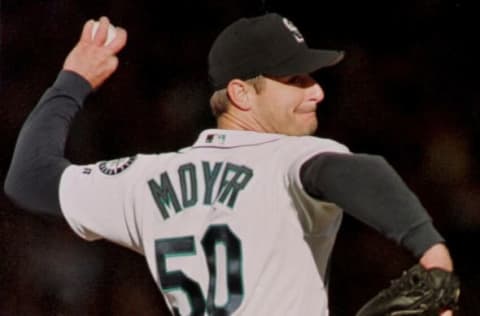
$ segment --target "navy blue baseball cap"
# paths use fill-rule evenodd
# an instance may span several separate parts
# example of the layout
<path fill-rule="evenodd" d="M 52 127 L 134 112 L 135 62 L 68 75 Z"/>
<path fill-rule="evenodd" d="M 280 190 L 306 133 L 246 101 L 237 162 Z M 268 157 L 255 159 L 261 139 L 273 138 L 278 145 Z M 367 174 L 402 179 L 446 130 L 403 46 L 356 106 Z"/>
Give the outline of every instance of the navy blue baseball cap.
<path fill-rule="evenodd" d="M 344 51 L 312 49 L 308 47 L 303 36 L 295 25 L 286 18 L 274 13 L 269 13 L 264 15 L 251 18 L 242 18 L 227 26 L 218 36 L 211 47 L 208 58 L 208 70 L 210 82 L 215 90 L 222 89 L 228 85 L 229 81 L 235 78 L 245 80 L 253 78 L 259 75 L 272 76 L 284 76 L 311 73 L 321 68 L 335 65 L 342 60 L 344 55 Z"/>

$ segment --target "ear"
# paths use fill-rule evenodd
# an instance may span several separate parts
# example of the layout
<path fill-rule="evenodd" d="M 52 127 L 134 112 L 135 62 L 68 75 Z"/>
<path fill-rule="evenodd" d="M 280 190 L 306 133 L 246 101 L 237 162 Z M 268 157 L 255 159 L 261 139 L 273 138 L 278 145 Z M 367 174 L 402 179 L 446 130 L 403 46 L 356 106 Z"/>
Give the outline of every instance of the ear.
<path fill-rule="evenodd" d="M 239 79 L 233 79 L 228 83 L 227 88 L 227 93 L 229 98 L 232 105 L 240 109 L 240 110 L 247 111 L 251 108 L 254 97 L 255 92 L 253 87 L 244 81 Z"/>

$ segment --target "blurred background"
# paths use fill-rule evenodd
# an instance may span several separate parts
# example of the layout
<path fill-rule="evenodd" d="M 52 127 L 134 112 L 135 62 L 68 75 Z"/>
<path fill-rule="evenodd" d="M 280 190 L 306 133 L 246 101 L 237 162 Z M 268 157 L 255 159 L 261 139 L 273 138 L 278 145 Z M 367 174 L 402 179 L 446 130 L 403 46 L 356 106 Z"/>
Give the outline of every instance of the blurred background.
<path fill-rule="evenodd" d="M 142 153 L 164 152 L 190 145 L 202 129 L 215 126 L 208 107 L 210 89 L 207 82 L 206 55 L 217 33 L 237 18 L 275 10 L 291 19 L 302 32 L 311 47 L 346 50 L 346 59 L 336 67 L 318 72 L 315 76 L 325 90 L 326 98 L 319 108 L 320 127 L 317 136 L 332 138 L 347 145 L 352 151 L 383 155 L 394 167 L 427 208 L 439 230 L 446 238 L 462 282 L 461 308 L 457 315 L 480 316 L 480 283 L 478 246 L 480 241 L 480 147 L 477 39 L 479 27 L 478 6 L 473 0 L 310 1 L 194 0 L 161 1 L 89 0 L 2 0 L 0 6 L 0 179 L 3 184 L 19 129 L 43 92 L 55 79 L 67 54 L 77 41 L 86 19 L 107 15 L 114 24 L 128 29 L 128 45 L 121 53 L 119 70 L 105 85 L 87 100 L 87 105 L 73 124 L 67 148 L 67 156 L 75 163 L 85 163 Z M 151 278 L 142 257 L 107 242 L 86 243 L 74 235 L 63 220 L 33 216 L 15 207 L 2 193 L 0 197 L 0 315 L 167 315 L 163 300 Z M 410 254 L 372 230 L 346 216 L 333 254 L 330 287 L 331 314 L 335 316 L 351 315 L 367 300 L 416 261 Z"/>

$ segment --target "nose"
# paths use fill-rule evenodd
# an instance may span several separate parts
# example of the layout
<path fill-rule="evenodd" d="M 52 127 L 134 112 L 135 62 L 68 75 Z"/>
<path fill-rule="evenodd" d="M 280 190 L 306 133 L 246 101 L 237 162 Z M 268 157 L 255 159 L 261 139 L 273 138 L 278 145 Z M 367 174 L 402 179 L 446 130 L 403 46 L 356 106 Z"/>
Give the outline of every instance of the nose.
<path fill-rule="evenodd" d="M 308 88 L 306 96 L 308 100 L 309 101 L 317 103 L 321 102 L 324 98 L 324 92 L 321 86 L 312 78 L 313 82 L 313 85 L 312 85 Z"/>

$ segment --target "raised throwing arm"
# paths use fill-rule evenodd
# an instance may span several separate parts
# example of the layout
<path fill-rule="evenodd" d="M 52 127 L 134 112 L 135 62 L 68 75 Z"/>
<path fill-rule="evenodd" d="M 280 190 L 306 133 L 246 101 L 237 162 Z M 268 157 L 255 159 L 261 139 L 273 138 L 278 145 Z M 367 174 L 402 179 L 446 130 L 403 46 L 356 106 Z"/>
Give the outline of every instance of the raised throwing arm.
<path fill-rule="evenodd" d="M 84 100 L 92 90 L 97 88 L 114 73 L 118 66 L 118 59 L 116 55 L 126 44 L 127 36 L 126 31 L 120 28 L 116 28 L 116 37 L 106 46 L 107 34 L 110 23 L 107 17 L 101 17 L 97 32 L 92 36 L 94 20 L 85 23 L 80 39 L 66 59 L 63 68 L 54 84 L 44 94 L 25 122 L 20 132 L 4 186 L 5 193 L 22 208 L 35 212 L 57 215 L 61 214 L 58 192 L 60 178 L 65 168 L 71 164 L 64 156 L 65 145 L 71 122 L 77 112 L 82 108 Z"/>

